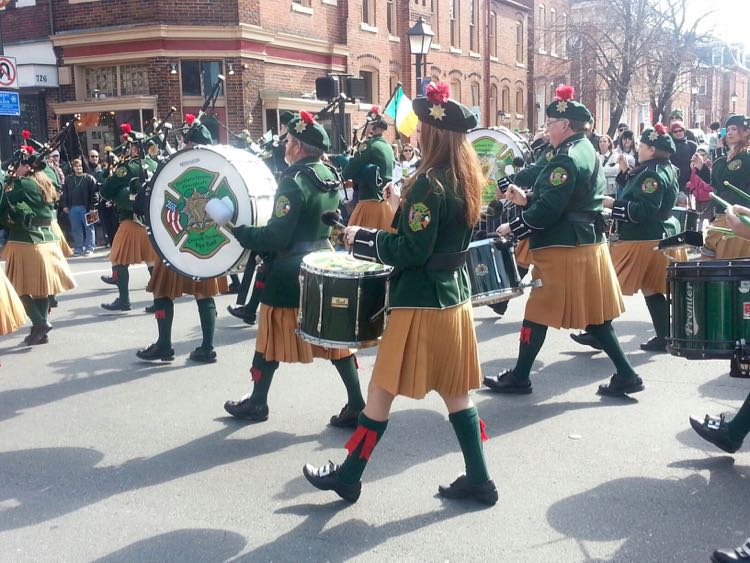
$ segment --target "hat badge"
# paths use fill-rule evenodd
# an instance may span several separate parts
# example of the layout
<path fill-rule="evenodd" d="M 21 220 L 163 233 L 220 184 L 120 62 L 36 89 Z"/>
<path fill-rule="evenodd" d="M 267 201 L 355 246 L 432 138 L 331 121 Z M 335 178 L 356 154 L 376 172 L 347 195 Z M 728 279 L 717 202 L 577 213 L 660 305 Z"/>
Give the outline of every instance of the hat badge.
<path fill-rule="evenodd" d="M 295 127 L 295 131 L 298 133 L 302 133 L 306 130 L 307 126 L 307 124 L 301 120 L 296 123 Z"/>
<path fill-rule="evenodd" d="M 649 135 L 649 140 L 653 141 L 657 139 L 659 135 L 656 131 L 652 131 Z"/>
<path fill-rule="evenodd" d="M 442 120 L 446 113 L 444 108 L 440 105 L 433 105 L 430 110 L 430 115 L 433 119 L 438 120 Z"/>

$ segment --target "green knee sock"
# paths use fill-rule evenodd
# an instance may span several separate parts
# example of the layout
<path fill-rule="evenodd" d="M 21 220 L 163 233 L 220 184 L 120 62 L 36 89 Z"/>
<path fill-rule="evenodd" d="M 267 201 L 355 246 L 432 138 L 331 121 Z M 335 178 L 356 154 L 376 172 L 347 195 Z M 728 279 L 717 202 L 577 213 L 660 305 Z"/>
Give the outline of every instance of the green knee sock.
<path fill-rule="evenodd" d="M 645 297 L 645 301 L 648 308 L 657 337 L 661 339 L 666 339 L 668 335 L 669 313 L 668 305 L 665 296 L 659 293 Z"/>
<path fill-rule="evenodd" d="M 621 347 L 611 323 L 611 321 L 606 321 L 605 323 L 597 325 L 589 325 L 584 329 L 598 340 L 601 345 L 603 350 L 614 364 L 618 375 L 622 377 L 634 377 L 637 375 Z"/>
<path fill-rule="evenodd" d="M 209 297 L 204 299 L 198 300 L 197 303 L 202 333 L 202 341 L 201 348 L 208 351 L 213 350 L 213 339 L 215 330 L 216 316 L 216 309 L 214 299 Z"/>
<path fill-rule="evenodd" d="M 171 333 L 174 315 L 174 302 L 168 298 L 154 298 L 155 316 L 157 323 L 159 336 L 156 345 L 161 350 L 166 350 L 171 349 L 172 345 L 171 337 Z"/>
<path fill-rule="evenodd" d="M 749 394 L 742 406 L 735 416 L 728 424 L 728 433 L 730 438 L 736 442 L 742 442 L 746 436 L 750 431 L 750 396 Z"/>
<path fill-rule="evenodd" d="M 263 355 L 259 352 L 255 352 L 251 369 L 251 373 L 254 384 L 253 390 L 250 399 L 250 404 L 267 404 L 267 398 L 274 374 L 279 365 L 279 362 L 272 362 L 266 361 Z"/>
<path fill-rule="evenodd" d="M 116 282 L 119 294 L 119 298 L 122 303 L 129 304 L 129 273 L 127 265 L 118 265 L 113 267 L 113 272 L 116 272 Z"/>
<path fill-rule="evenodd" d="M 519 342 L 519 352 L 517 362 L 513 372 L 517 379 L 528 379 L 533 363 L 541 348 L 546 337 L 547 326 L 532 322 L 533 321 L 523 320 Z"/>
<path fill-rule="evenodd" d="M 337 370 L 346 388 L 347 394 L 347 402 L 352 409 L 360 411 L 364 408 L 365 404 L 361 391 L 355 357 L 353 354 L 345 358 L 331 361 Z"/>
<path fill-rule="evenodd" d="M 388 421 L 377 421 L 370 419 L 361 412 L 358 419 L 358 425 L 355 431 L 345 446 L 350 453 L 340 468 L 339 472 L 342 482 L 346 484 L 352 484 L 359 481 L 370 458 L 370 454 L 386 430 Z"/>
<path fill-rule="evenodd" d="M 40 315 L 35 303 L 34 299 L 29 295 L 24 295 L 19 297 L 24 306 L 27 315 L 34 325 L 40 324 L 44 324 L 44 317 Z"/>
<path fill-rule="evenodd" d="M 467 478 L 471 484 L 481 484 L 489 480 L 483 450 L 482 442 L 481 421 L 476 407 L 472 407 L 450 414 L 449 418 L 458 439 L 464 458 Z"/>
<path fill-rule="evenodd" d="M 42 319 L 42 323 L 45 323 L 47 320 L 49 309 L 49 297 L 43 298 L 34 298 L 33 300 L 36 307 Z"/>

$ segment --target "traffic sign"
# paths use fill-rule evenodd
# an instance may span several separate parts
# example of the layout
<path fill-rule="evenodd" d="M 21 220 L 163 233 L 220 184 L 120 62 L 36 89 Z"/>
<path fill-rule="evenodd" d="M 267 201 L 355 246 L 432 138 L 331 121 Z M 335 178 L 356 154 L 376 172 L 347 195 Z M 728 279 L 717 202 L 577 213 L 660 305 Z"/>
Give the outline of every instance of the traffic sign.
<path fill-rule="evenodd" d="M 0 115 L 20 116 L 20 100 L 19 93 L 15 92 L 0 91 Z"/>
<path fill-rule="evenodd" d="M 16 62 L 16 57 L 0 56 L 0 87 L 5 88 L 18 88 L 18 80 Z"/>

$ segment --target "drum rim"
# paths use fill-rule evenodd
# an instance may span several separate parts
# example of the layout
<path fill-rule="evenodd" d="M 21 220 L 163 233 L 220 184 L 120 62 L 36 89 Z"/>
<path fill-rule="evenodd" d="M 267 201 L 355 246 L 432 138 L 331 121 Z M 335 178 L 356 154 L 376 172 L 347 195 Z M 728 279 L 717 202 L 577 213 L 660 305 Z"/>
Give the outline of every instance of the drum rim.
<path fill-rule="evenodd" d="M 238 258 L 226 271 L 213 276 L 198 276 L 185 272 L 170 261 L 164 254 L 161 248 L 155 243 L 155 238 L 151 226 L 150 212 L 144 216 L 144 225 L 152 247 L 164 265 L 180 275 L 195 281 L 205 281 L 218 278 L 237 267 L 241 262 L 248 249 L 244 249 Z M 203 150 L 210 150 L 215 153 L 220 154 L 213 148 L 217 146 L 227 147 L 241 151 L 238 147 L 234 147 L 230 145 L 199 145 L 194 147 L 186 147 L 177 151 L 159 163 L 156 170 L 147 185 L 146 189 L 145 198 L 146 210 L 150 210 L 151 200 L 154 184 L 158 174 L 171 159 L 188 151 Z M 249 153 L 252 156 L 256 156 Z"/>
<path fill-rule="evenodd" d="M 300 266 L 300 270 L 308 272 L 312 274 L 321 275 L 325 277 L 343 279 L 355 279 L 368 277 L 373 278 L 381 277 L 390 275 L 393 271 L 393 267 L 389 265 L 380 263 L 383 269 L 378 271 L 358 272 L 350 272 L 325 270 L 309 264 L 303 259 L 311 254 L 318 254 L 317 252 L 307 254 L 303 257 Z M 329 251 L 320 251 L 338 254 L 344 254 L 343 252 Z"/>
<path fill-rule="evenodd" d="M 298 327 L 294 330 L 297 335 L 308 343 L 324 347 L 340 349 L 359 348 L 367 345 L 374 346 L 379 344 L 382 336 L 374 340 L 352 341 L 348 342 L 338 341 L 334 341 L 315 337 L 303 332 L 301 328 Z"/>
<path fill-rule="evenodd" d="M 485 292 L 472 295 L 471 300 L 472 305 L 482 305 L 491 304 L 512 299 L 520 296 L 524 294 L 523 288 L 517 287 L 510 287 L 512 288 L 489 292 Z M 507 299 L 494 299 L 497 297 L 507 297 Z"/>
<path fill-rule="evenodd" d="M 476 248 L 482 246 L 487 246 L 492 244 L 496 244 L 496 248 L 503 248 L 509 249 L 512 244 L 510 240 L 497 237 L 489 237 L 487 238 L 474 241 L 470 242 L 468 248 Z M 497 243 L 501 243 L 499 247 L 497 245 Z"/>

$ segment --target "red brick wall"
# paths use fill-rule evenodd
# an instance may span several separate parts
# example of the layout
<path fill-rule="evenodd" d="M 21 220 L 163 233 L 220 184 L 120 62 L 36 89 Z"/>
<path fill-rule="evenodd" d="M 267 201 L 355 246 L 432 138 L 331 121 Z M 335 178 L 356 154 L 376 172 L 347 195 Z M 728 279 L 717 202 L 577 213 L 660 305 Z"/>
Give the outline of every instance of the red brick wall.
<path fill-rule="evenodd" d="M 3 43 L 8 44 L 20 41 L 27 41 L 35 39 L 46 39 L 50 33 L 48 3 L 38 1 L 35 6 L 19 8 L 11 7 L 0 12 L 0 33 Z"/>

